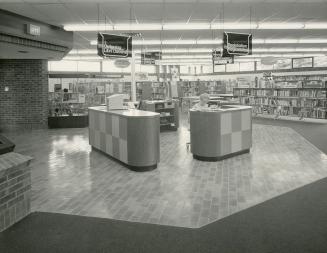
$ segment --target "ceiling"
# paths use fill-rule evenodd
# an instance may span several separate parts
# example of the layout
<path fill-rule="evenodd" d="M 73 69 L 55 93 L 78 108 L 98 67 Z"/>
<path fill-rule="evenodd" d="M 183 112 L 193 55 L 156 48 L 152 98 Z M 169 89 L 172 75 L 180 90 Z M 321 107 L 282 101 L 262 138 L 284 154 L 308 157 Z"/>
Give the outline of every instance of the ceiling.
<path fill-rule="evenodd" d="M 74 24 L 88 25 L 107 24 L 105 25 L 128 24 L 167 24 L 171 23 L 186 24 L 205 24 L 226 23 L 249 24 L 249 29 L 243 29 L 238 32 L 252 33 L 254 39 L 327 39 L 326 29 L 255 29 L 250 30 L 250 23 L 279 23 L 281 28 L 283 28 L 283 24 L 296 23 L 325 23 L 327 28 L 327 0 L 299 0 L 295 1 L 283 0 L 254 0 L 250 1 L 240 0 L 133 0 L 100 0 L 94 1 L 74 0 L 0 0 L 0 8 L 52 24 L 62 26 Z M 222 39 L 223 29 L 187 30 L 180 30 L 153 30 L 141 31 L 144 41 L 151 40 L 212 40 L 216 38 Z M 80 51 L 94 49 L 96 47 L 89 42 L 96 39 L 97 30 L 92 31 L 74 31 L 74 48 Z M 327 48 L 327 43 L 291 43 L 285 44 L 273 43 L 262 45 L 258 44 L 254 48 L 274 49 L 277 53 L 279 48 L 310 48 L 311 52 L 314 47 L 318 53 L 321 48 Z M 144 47 L 148 48 L 181 49 L 185 50 L 189 49 L 204 48 L 210 49 L 215 46 L 211 43 L 186 45 L 181 44 L 137 46 L 137 48 Z M 117 34 L 122 31 L 113 31 Z"/>

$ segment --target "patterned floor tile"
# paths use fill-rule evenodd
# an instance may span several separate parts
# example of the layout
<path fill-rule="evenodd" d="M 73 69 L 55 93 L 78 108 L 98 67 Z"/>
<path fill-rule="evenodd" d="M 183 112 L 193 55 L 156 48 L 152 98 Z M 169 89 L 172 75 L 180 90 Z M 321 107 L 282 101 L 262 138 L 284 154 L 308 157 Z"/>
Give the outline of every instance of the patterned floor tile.
<path fill-rule="evenodd" d="M 133 172 L 102 154 L 92 150 L 88 143 L 88 129 L 72 129 L 42 130 L 8 135 L 17 145 L 16 151 L 34 157 L 32 164 L 32 210 L 100 217 L 140 222 L 189 227 L 199 227 L 317 180 L 327 176 L 327 156 L 290 128 L 262 125 L 253 125 L 253 147 L 250 153 L 217 162 L 205 162 L 194 160 L 191 153 L 187 152 L 186 144 L 189 140 L 189 131 L 185 124 L 176 132 L 161 132 L 161 162 L 156 170 L 143 173 Z"/>

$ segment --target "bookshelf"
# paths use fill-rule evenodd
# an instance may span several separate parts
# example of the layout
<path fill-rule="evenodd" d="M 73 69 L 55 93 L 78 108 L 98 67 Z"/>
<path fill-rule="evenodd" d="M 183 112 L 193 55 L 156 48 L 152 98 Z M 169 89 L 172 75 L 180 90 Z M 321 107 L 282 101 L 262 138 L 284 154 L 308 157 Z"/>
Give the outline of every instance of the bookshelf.
<path fill-rule="evenodd" d="M 270 82 L 266 82 L 260 87 L 240 87 L 234 88 L 233 92 L 234 96 L 238 96 L 241 104 L 253 106 L 253 116 L 265 116 L 272 117 L 276 119 L 284 119 L 291 118 L 299 120 L 308 119 L 313 119 L 325 121 L 327 122 L 327 95 L 326 76 L 322 75 L 317 76 L 273 76 Z"/>
<path fill-rule="evenodd" d="M 166 100 L 142 101 L 140 108 L 142 110 L 151 111 L 155 112 L 160 113 L 160 129 L 162 130 L 166 130 L 166 129 L 175 131 L 178 129 L 179 125 L 179 105 L 178 100 L 172 99 L 174 100 Z"/>
<path fill-rule="evenodd" d="M 209 81 L 207 82 L 202 82 L 205 84 L 203 84 L 205 88 L 204 91 L 206 93 L 213 96 L 219 94 L 225 94 L 226 92 L 226 85 L 221 81 Z"/>
<path fill-rule="evenodd" d="M 62 89 L 62 84 L 58 85 L 58 89 L 54 89 L 55 91 L 49 93 L 48 99 L 49 107 L 48 124 L 50 128 L 86 127 L 88 124 L 88 107 L 94 106 L 98 106 L 105 103 L 106 96 L 119 93 L 131 94 L 131 82 L 111 82 L 98 80 L 96 81 L 73 82 L 69 83 L 69 88 Z"/>
<path fill-rule="evenodd" d="M 81 94 L 77 92 L 68 92 L 59 91 L 55 92 L 49 92 L 49 104 L 48 127 L 51 128 L 71 128 L 88 127 L 88 119 L 87 108 L 85 105 L 85 94 Z"/>
<path fill-rule="evenodd" d="M 214 96 L 218 94 L 222 94 L 229 93 L 228 88 L 227 90 L 228 83 L 222 80 L 218 80 L 216 81 L 180 81 L 176 84 L 178 84 L 178 93 L 179 97 L 188 97 L 197 96 L 203 93 L 207 93 L 210 95 Z M 232 92 L 231 90 L 230 93 Z"/>
<path fill-rule="evenodd" d="M 49 116 L 63 116 L 67 115 L 71 116 L 78 115 L 83 115 L 87 114 L 87 108 L 84 106 L 85 102 L 85 96 L 86 95 L 75 92 L 65 92 L 62 91 L 58 92 L 49 92 Z"/>
<path fill-rule="evenodd" d="M 137 82 L 137 99 L 140 100 L 164 100 L 167 96 L 167 87 L 166 83 L 162 82 L 152 82 L 146 81 L 148 82 Z"/>
<path fill-rule="evenodd" d="M 194 81 L 179 81 L 177 85 L 178 85 L 178 96 L 181 97 L 188 97 L 197 96 L 199 93 L 199 87 L 198 82 Z"/>
<path fill-rule="evenodd" d="M 167 94 L 167 88 L 165 83 L 163 82 L 153 82 L 152 85 L 152 99 L 155 100 L 164 100 L 166 98 Z"/>

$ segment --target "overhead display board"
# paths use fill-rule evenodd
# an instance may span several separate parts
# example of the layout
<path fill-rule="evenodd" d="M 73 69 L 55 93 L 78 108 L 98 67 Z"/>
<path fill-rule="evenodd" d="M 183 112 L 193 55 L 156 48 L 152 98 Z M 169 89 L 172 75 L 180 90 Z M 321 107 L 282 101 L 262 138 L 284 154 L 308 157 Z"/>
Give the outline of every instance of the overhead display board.
<path fill-rule="evenodd" d="M 117 35 L 101 33 L 98 33 L 97 49 L 98 53 L 99 56 L 105 58 L 127 58 L 132 56 L 132 36 Z"/>
<path fill-rule="evenodd" d="M 251 55 L 252 53 L 252 34 L 235 33 L 225 32 L 224 31 L 223 42 L 223 51 L 222 55 L 223 57 L 227 57 L 236 55 L 240 56 L 245 55 Z"/>
<path fill-rule="evenodd" d="M 234 62 L 234 56 L 231 56 L 223 57 L 221 51 L 219 50 L 214 49 L 212 52 L 212 57 L 213 65 L 220 65 L 233 64 Z"/>
<path fill-rule="evenodd" d="M 141 55 L 141 64 L 146 65 L 154 65 L 158 62 L 157 61 L 162 59 L 162 53 L 159 51 L 155 51 L 157 52 L 142 52 Z"/>
<path fill-rule="evenodd" d="M 313 57 L 304 57 L 302 58 L 293 58 L 292 61 L 292 68 L 309 68 L 313 67 Z"/>

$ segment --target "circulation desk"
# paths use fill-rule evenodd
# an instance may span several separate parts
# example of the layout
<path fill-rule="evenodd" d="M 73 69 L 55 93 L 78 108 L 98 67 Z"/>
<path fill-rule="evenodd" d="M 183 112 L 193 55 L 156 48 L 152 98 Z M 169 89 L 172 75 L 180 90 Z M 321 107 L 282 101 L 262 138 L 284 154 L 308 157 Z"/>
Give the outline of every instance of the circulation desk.
<path fill-rule="evenodd" d="M 195 159 L 207 161 L 218 161 L 232 156 L 249 152 L 252 145 L 252 121 L 251 106 L 232 105 L 224 105 L 220 109 L 209 111 L 204 111 L 190 110 L 190 123 L 191 145 L 191 151 Z"/>
<path fill-rule="evenodd" d="M 107 110 L 107 106 L 89 107 L 89 142 L 92 147 L 103 152 L 126 165 L 129 168 L 135 171 L 145 171 L 155 169 L 160 159 L 160 142 L 159 138 L 160 128 L 160 114 L 152 112 L 137 110 Z"/>

